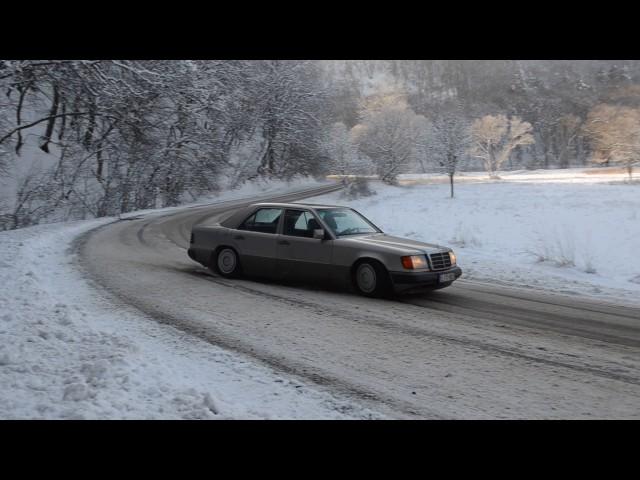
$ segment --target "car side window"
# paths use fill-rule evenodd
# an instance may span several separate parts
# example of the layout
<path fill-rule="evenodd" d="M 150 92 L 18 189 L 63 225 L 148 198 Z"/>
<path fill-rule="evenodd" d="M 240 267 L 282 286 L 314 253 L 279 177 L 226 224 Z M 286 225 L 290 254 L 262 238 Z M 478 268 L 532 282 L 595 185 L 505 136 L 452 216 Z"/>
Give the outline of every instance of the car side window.
<path fill-rule="evenodd" d="M 303 237 L 312 238 L 314 229 L 321 228 L 317 221 L 309 211 L 299 210 L 286 210 L 284 219 L 283 234 L 285 235 Z"/>
<path fill-rule="evenodd" d="M 276 233 L 279 220 L 282 213 L 282 209 L 276 208 L 264 208 L 258 210 L 244 221 L 238 228 L 238 230 L 244 230 L 257 232 L 274 234 Z"/>

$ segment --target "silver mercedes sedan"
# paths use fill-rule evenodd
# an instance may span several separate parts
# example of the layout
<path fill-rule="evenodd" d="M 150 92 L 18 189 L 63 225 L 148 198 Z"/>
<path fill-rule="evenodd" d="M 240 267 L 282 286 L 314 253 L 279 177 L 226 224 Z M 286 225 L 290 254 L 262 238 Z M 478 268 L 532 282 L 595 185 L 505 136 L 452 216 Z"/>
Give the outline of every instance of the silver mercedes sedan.
<path fill-rule="evenodd" d="M 304 281 L 324 280 L 347 288 L 353 288 L 364 296 L 383 296 L 392 292 L 400 293 L 420 289 L 435 289 L 447 287 L 463 273 L 456 263 L 456 256 L 450 248 L 388 235 L 355 210 L 348 207 L 302 203 L 256 203 L 235 212 L 219 223 L 211 225 L 196 225 L 192 229 L 188 256 L 223 277 L 235 277 L 242 274 L 280 279 L 294 279 Z"/>

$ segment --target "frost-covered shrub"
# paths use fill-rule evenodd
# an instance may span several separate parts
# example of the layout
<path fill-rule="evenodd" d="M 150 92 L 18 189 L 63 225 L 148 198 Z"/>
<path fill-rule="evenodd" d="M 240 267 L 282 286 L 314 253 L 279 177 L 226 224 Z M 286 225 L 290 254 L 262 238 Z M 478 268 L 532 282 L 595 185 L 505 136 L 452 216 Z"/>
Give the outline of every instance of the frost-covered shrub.
<path fill-rule="evenodd" d="M 574 252 L 563 247 L 561 243 L 555 243 L 557 244 L 544 245 L 534 252 L 539 263 L 549 262 L 558 267 L 575 267 Z"/>
<path fill-rule="evenodd" d="M 461 248 L 470 247 L 479 247 L 483 244 L 474 233 L 469 225 L 465 224 L 459 223 L 455 231 L 453 236 L 450 241 L 452 244 Z"/>
<path fill-rule="evenodd" d="M 549 263 L 558 267 L 575 267 L 584 272 L 590 274 L 596 274 L 597 270 L 595 262 L 594 252 L 591 244 L 589 232 L 576 233 L 567 227 L 561 232 L 553 229 L 550 234 L 539 241 L 537 247 L 533 253 L 536 257 L 537 262 L 544 263 Z"/>
<path fill-rule="evenodd" d="M 597 272 L 594 262 L 593 251 L 589 248 L 590 242 L 588 241 L 584 250 L 583 257 L 583 272 L 590 274 L 596 274 Z"/>
<path fill-rule="evenodd" d="M 565 232 L 564 235 L 557 234 L 546 237 L 539 242 L 534 253 L 538 263 L 548 262 L 558 267 L 571 267 L 575 266 L 575 243 L 573 237 L 569 232 Z"/>
<path fill-rule="evenodd" d="M 11 229 L 15 228 L 15 221 L 13 217 L 14 216 L 12 216 L 8 214 L 0 214 L 0 231 L 10 230 Z"/>
<path fill-rule="evenodd" d="M 376 194 L 376 191 L 371 190 L 370 185 L 368 180 L 364 178 L 351 178 L 345 180 L 345 187 L 342 193 L 342 197 L 351 200 L 371 196 Z"/>
<path fill-rule="evenodd" d="M 585 261 L 585 267 L 584 269 L 585 273 L 591 274 L 595 274 L 598 272 L 597 271 L 590 258 L 587 258 Z"/>

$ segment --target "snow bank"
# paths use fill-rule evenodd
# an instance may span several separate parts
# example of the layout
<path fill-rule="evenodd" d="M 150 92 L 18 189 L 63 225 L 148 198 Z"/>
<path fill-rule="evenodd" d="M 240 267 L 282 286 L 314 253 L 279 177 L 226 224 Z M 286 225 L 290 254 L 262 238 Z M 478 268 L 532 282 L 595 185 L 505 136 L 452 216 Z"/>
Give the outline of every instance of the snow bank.
<path fill-rule="evenodd" d="M 348 202 L 387 232 L 449 246 L 455 250 L 464 273 L 463 279 L 498 282 L 545 289 L 568 294 L 580 294 L 636 304 L 640 303 L 640 184 L 530 183 L 493 183 L 461 184 L 456 186 L 456 199 L 449 199 L 449 185 L 418 185 L 407 187 L 389 187 L 375 182 L 378 195 Z M 321 201 L 345 204 L 338 192 L 323 196 Z"/>
<path fill-rule="evenodd" d="M 115 219 L 102 219 L 64 224 L 43 225 L 0 234 L 0 281 L 3 287 L 0 293 L 0 419 L 93 419 L 176 419 L 363 418 L 377 417 L 375 413 L 273 371 L 238 354 L 228 352 L 142 315 L 139 311 L 114 303 L 113 299 L 89 286 L 77 267 L 75 255 L 70 251 L 71 244 L 78 235 Z M 244 189 L 234 197 L 248 193 Z"/>

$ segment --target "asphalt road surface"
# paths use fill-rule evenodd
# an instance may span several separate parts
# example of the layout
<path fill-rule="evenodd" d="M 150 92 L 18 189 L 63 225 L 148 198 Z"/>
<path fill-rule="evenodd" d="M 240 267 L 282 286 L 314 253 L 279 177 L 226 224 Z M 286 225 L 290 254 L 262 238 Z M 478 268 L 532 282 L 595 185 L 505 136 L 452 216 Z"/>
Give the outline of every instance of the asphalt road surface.
<path fill-rule="evenodd" d="M 119 303 L 137 308 L 152 318 L 219 346 L 231 349 L 337 394 L 348 396 L 392 418 L 640 418 L 640 309 L 530 290 L 465 281 L 464 276 L 449 288 L 429 293 L 386 299 L 368 299 L 352 293 L 311 285 L 296 285 L 246 279 L 230 280 L 217 276 L 188 258 L 186 253 L 192 224 L 211 221 L 253 201 L 294 201 L 335 190 L 335 185 L 281 195 L 186 208 L 168 213 L 157 213 L 115 222 L 92 231 L 77 240 L 75 247 L 80 263 L 90 281 Z"/>

